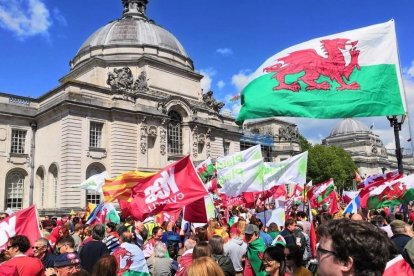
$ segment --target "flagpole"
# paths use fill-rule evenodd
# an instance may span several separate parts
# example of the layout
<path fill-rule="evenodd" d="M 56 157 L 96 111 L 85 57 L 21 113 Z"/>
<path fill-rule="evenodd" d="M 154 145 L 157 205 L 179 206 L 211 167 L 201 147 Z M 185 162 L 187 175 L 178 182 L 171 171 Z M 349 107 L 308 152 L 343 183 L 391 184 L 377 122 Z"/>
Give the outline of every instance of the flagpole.
<path fill-rule="evenodd" d="M 413 161 L 414 163 L 414 144 L 412 130 L 411 128 L 410 115 L 409 109 L 407 107 L 407 98 L 405 90 L 405 85 L 404 81 L 402 77 L 401 70 L 400 66 L 401 62 L 397 40 L 396 29 L 395 32 L 395 40 L 396 44 L 397 54 L 399 65 L 399 67 L 397 68 L 399 72 L 398 72 L 401 79 L 402 88 L 404 97 L 404 101 L 406 109 L 406 116 L 409 129 L 409 133 L 411 141 L 411 152 Z M 394 23 L 395 25 L 395 20 Z"/>

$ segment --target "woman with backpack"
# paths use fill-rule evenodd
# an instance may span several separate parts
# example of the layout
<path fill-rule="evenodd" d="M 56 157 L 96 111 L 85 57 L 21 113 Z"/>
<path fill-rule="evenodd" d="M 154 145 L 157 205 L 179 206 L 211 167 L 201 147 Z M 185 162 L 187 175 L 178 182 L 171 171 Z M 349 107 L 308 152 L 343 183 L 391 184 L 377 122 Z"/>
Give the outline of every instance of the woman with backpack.
<path fill-rule="evenodd" d="M 224 255 L 224 251 L 223 247 L 224 243 L 222 237 L 218 235 L 213 235 L 209 240 L 209 245 L 211 246 L 213 259 L 216 261 L 223 271 L 226 276 L 234 276 L 236 273 L 232 262 L 230 258 L 230 257 Z"/>

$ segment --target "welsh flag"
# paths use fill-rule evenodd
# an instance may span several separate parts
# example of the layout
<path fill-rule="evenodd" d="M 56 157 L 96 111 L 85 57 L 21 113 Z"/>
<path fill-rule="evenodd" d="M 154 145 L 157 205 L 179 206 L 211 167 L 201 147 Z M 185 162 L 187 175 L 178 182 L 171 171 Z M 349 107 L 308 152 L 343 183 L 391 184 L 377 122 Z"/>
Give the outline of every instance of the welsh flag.
<path fill-rule="evenodd" d="M 367 195 L 364 197 L 367 197 L 367 207 L 370 209 L 375 209 L 384 207 L 389 206 L 393 206 L 398 205 L 403 203 L 407 203 L 414 200 L 414 174 L 410 175 L 402 178 L 387 182 L 373 190 Z"/>
<path fill-rule="evenodd" d="M 204 182 L 214 174 L 214 166 L 209 157 L 208 159 L 199 164 L 196 168 L 196 170 L 199 175 Z"/>
<path fill-rule="evenodd" d="M 288 48 L 267 59 L 256 71 L 252 76 L 250 81 L 242 91 L 241 100 L 242 106 L 236 122 L 240 125 L 247 119 L 263 118 L 277 116 L 306 117 L 313 118 L 339 118 L 360 117 L 394 115 L 405 114 L 406 110 L 403 94 L 403 89 L 397 49 L 397 45 L 394 20 L 383 23 L 314 39 Z"/>
<path fill-rule="evenodd" d="M 307 196 L 309 200 L 310 200 L 313 207 L 318 206 L 322 203 L 324 203 L 329 196 L 334 190 L 334 181 L 332 178 L 327 181 L 316 185 L 312 187 L 312 189 L 308 191 Z"/>

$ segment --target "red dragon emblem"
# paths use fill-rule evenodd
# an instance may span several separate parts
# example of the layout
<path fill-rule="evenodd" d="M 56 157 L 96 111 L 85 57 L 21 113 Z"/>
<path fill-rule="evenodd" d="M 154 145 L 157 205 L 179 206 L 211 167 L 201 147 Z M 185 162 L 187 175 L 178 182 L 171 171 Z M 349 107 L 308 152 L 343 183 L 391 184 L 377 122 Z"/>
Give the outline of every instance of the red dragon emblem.
<path fill-rule="evenodd" d="M 331 86 L 327 81 L 316 83 L 320 76 L 326 76 L 340 85 L 335 90 L 357 90 L 360 86 L 356 81 L 348 84 L 344 81 L 344 77 L 348 80 L 355 68 L 360 69 L 358 59 L 360 51 L 356 47 L 357 41 L 351 41 L 348 39 L 336 38 L 338 39 L 331 39 L 321 40 L 321 46 L 327 57 L 320 56 L 314 49 L 306 49 L 293 52 L 284 57 L 277 59 L 275 64 L 264 68 L 264 72 L 274 72 L 273 78 L 278 81 L 278 85 L 272 88 L 275 90 L 290 90 L 297 93 L 300 89 L 299 79 L 307 85 L 306 90 L 330 90 Z M 289 84 L 284 81 L 287 75 L 300 73 L 304 71 L 304 75 L 300 76 L 296 81 Z M 351 57 L 350 61 L 347 65 L 343 52 L 346 51 L 347 46 L 351 47 L 348 51 Z"/>

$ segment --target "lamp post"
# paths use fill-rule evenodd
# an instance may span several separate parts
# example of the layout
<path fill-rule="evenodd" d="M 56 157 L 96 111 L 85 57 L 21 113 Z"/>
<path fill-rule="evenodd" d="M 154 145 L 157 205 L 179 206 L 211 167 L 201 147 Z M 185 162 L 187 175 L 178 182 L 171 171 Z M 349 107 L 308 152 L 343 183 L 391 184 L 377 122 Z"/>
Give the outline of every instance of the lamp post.
<path fill-rule="evenodd" d="M 398 167 L 398 169 L 399 173 L 403 173 L 402 153 L 400 145 L 399 132 L 400 130 L 401 132 L 401 127 L 404 122 L 406 116 L 404 115 L 395 115 L 391 116 L 387 116 L 387 118 L 390 122 L 390 126 L 394 128 L 395 144 L 396 148 L 395 153 L 396 151 L 396 156 Z"/>

